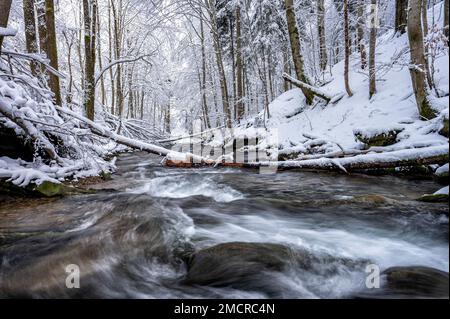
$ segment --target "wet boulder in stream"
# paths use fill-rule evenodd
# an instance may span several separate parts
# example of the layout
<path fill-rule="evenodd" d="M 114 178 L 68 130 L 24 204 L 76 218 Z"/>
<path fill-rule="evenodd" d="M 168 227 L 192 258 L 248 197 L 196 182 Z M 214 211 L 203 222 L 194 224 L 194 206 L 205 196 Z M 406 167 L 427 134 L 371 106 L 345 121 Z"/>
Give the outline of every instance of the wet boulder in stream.
<path fill-rule="evenodd" d="M 305 249 L 290 247 L 278 244 L 260 243 L 244 243 L 237 242 L 222 244 L 197 251 L 190 259 L 187 266 L 188 270 L 186 277 L 183 283 L 187 285 L 194 285 L 216 287 L 227 287 L 251 291 L 262 291 L 270 297 L 276 298 L 285 296 L 296 297 L 290 295 L 286 286 L 279 289 L 280 276 L 287 273 L 297 273 L 300 279 L 308 286 L 308 281 L 313 284 L 314 280 L 306 280 L 306 278 L 314 277 L 320 280 L 326 280 L 340 273 L 356 271 L 363 273 L 364 266 L 369 262 L 362 260 L 354 260 L 336 257 L 326 254 L 313 253 Z M 317 287 L 305 287 L 312 295 L 317 295 L 315 290 L 321 290 Z"/>
<path fill-rule="evenodd" d="M 386 275 L 386 288 L 390 293 L 405 296 L 425 298 L 444 298 L 448 299 L 449 295 L 449 274 L 445 272 L 427 267 L 422 267 L 417 266 L 413 267 L 396 267 L 388 269 L 383 273 Z"/>

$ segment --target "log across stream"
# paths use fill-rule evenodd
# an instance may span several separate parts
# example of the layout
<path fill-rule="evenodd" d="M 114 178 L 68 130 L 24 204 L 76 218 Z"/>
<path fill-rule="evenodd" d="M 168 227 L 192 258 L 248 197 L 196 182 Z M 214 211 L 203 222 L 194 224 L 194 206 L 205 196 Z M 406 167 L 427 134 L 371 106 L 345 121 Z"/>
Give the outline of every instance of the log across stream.
<path fill-rule="evenodd" d="M 448 204 L 419 203 L 415 199 L 426 193 L 433 193 L 439 186 L 432 181 L 402 179 L 390 176 L 378 177 L 332 173 L 283 172 L 273 175 L 260 175 L 257 171 L 228 168 L 175 169 L 161 166 L 159 157 L 143 153 L 122 154 L 117 161 L 119 169 L 110 181 L 92 186 L 98 193 L 72 196 L 58 199 L 0 199 L 0 297 L 169 298 L 291 298 L 414 297 L 448 297 L 449 244 L 448 239 Z M 389 269 L 389 285 L 384 274 L 380 289 L 368 290 L 365 284 L 367 265 L 376 265 L 382 272 Z M 66 288 L 67 268 L 70 264 L 78 266 L 80 271 L 80 289 Z M 413 289 L 404 289 L 394 281 L 405 273 L 412 274 L 408 280 Z"/>

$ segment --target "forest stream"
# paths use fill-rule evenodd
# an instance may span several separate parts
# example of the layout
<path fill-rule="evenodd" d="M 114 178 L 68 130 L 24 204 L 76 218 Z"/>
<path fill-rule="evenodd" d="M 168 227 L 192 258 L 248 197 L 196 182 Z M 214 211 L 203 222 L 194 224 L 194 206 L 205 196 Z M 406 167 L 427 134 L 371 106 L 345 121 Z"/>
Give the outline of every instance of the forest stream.
<path fill-rule="evenodd" d="M 117 162 L 118 170 L 111 180 L 94 186 L 98 191 L 94 194 L 75 195 L 56 199 L 28 199 L 1 202 L 0 211 L 0 298 L 22 297 L 31 298 L 334 298 L 398 297 L 400 292 L 387 288 L 368 290 L 366 283 L 368 265 L 376 265 L 383 271 L 392 267 L 425 267 L 434 269 L 433 277 L 448 295 L 449 243 L 448 205 L 416 202 L 421 195 L 435 192 L 438 187 L 434 181 L 412 180 L 390 176 L 372 176 L 290 171 L 271 175 L 262 175 L 252 170 L 203 168 L 199 169 L 171 169 L 162 166 L 158 157 L 142 153 L 129 153 L 120 156 Z M 66 285 L 67 265 L 78 265 L 81 274 L 80 289 L 68 289 Z M 430 291 L 416 283 L 413 290 L 404 289 L 400 295 L 411 297 L 427 297 Z"/>

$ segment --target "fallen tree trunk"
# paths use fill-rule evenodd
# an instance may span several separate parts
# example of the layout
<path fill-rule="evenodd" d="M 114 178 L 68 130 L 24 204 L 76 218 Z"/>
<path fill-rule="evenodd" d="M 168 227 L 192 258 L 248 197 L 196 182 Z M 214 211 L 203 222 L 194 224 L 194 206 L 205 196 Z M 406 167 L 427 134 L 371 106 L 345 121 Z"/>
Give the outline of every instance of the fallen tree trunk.
<path fill-rule="evenodd" d="M 159 140 L 156 142 L 161 143 L 166 143 L 175 142 L 186 139 L 202 136 L 211 132 L 213 132 L 217 130 L 225 128 L 225 126 L 220 126 L 218 127 L 197 133 L 185 136 L 177 137 L 169 139 Z"/>
<path fill-rule="evenodd" d="M 324 100 L 328 103 L 337 99 L 323 92 L 319 89 L 303 82 L 294 78 L 288 74 L 284 72 L 283 77 L 286 81 L 291 83 L 301 89 L 310 91 L 312 94 Z"/>
<path fill-rule="evenodd" d="M 138 150 L 144 151 L 153 154 L 167 157 L 167 161 L 166 164 L 175 166 L 182 163 L 187 164 L 192 162 L 205 164 L 206 165 L 214 165 L 215 161 L 208 159 L 189 153 L 182 153 L 173 151 L 162 147 L 128 138 L 110 131 L 106 128 L 76 113 L 64 108 L 55 105 L 56 110 L 59 112 L 72 117 L 82 122 L 88 126 L 94 134 L 111 140 L 119 144 Z"/>
<path fill-rule="evenodd" d="M 248 163 L 244 164 L 243 167 L 253 168 L 257 168 L 265 166 L 277 166 L 281 170 L 300 169 L 323 170 L 331 170 L 333 171 L 340 170 L 345 172 L 358 170 L 381 169 L 427 165 L 448 163 L 449 159 L 449 149 L 448 145 L 439 146 L 420 149 L 413 149 L 373 154 L 358 155 L 353 157 L 339 158 L 323 158 L 317 159 L 296 161 L 274 162 Z"/>

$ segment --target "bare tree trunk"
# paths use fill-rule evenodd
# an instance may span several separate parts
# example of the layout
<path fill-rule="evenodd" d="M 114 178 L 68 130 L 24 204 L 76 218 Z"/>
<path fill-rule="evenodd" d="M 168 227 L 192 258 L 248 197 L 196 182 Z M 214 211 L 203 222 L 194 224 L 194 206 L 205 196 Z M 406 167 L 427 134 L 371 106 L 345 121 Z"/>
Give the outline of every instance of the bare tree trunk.
<path fill-rule="evenodd" d="M 111 5 L 113 16 L 114 40 L 114 49 L 115 59 L 118 60 L 121 56 L 122 32 L 121 20 L 121 15 L 119 11 L 121 11 L 121 2 L 120 0 L 119 5 L 116 9 L 116 7 L 113 0 L 112 0 Z M 124 105 L 124 96 L 122 84 L 122 69 L 121 64 L 117 65 L 116 78 L 116 102 L 117 114 L 119 117 L 123 117 Z"/>
<path fill-rule="evenodd" d="M 95 78 L 96 46 L 96 17 L 95 13 L 97 5 L 97 0 L 83 0 L 84 26 L 85 61 L 85 94 L 84 103 L 86 115 L 89 120 L 93 121 L 95 117 Z"/>
<path fill-rule="evenodd" d="M 406 32 L 407 24 L 407 16 L 408 0 L 396 0 L 396 10 L 395 27 L 395 31 L 400 34 L 404 34 Z"/>
<path fill-rule="evenodd" d="M 426 82 L 426 72 L 426 63 L 424 45 L 423 31 L 421 22 L 422 18 L 421 12 L 422 6 L 422 0 L 410 0 L 409 6 L 408 25 L 408 32 L 411 54 L 411 65 L 410 70 L 413 87 L 419 112 L 422 117 L 426 119 L 431 119 L 437 116 L 431 107 L 429 99 L 429 94 Z"/>
<path fill-rule="evenodd" d="M 226 116 L 226 126 L 231 129 L 232 125 L 232 121 L 227 82 L 224 67 L 222 56 L 222 50 L 218 32 L 217 19 L 217 14 L 216 10 L 215 5 L 212 0 L 205 0 L 208 1 L 208 7 L 211 20 L 211 29 L 215 51 L 216 51 L 216 61 L 219 73 L 220 86 L 221 88 L 223 103 L 223 109 Z"/>
<path fill-rule="evenodd" d="M 236 9 L 236 17 L 237 49 L 236 65 L 237 77 L 237 102 L 236 106 L 237 110 L 237 118 L 239 122 L 244 118 L 245 112 L 243 101 L 244 88 L 243 87 L 243 74 L 242 51 L 242 46 L 241 23 L 241 10 L 239 5 Z"/>
<path fill-rule="evenodd" d="M 233 106 L 233 116 L 235 120 L 237 117 L 236 94 L 236 88 L 237 86 L 236 81 L 236 77 L 235 48 L 234 31 L 234 27 L 232 19 L 230 17 L 229 21 L 230 27 L 230 55 L 232 63 L 232 91 L 231 89 L 232 96 L 230 100 Z"/>
<path fill-rule="evenodd" d="M 69 40 L 69 36 L 67 34 L 67 32 L 63 32 L 63 35 L 65 39 L 67 47 L 67 60 L 69 76 L 69 80 L 67 86 L 66 98 L 66 102 L 69 106 L 71 108 L 70 104 L 72 103 L 73 82 L 72 53 L 73 42 L 73 38 L 72 36 Z"/>
<path fill-rule="evenodd" d="M 317 12 L 318 24 L 318 28 L 319 46 L 320 44 L 319 53 L 320 67 L 322 71 L 326 71 L 328 59 L 327 54 L 325 27 L 325 11 L 324 0 L 318 0 L 317 3 Z"/>
<path fill-rule="evenodd" d="M 422 0 L 422 24 L 423 28 L 424 38 L 425 40 L 428 36 L 429 31 L 428 22 L 428 0 Z M 430 68 L 429 57 L 429 51 L 427 45 L 424 46 L 425 54 L 425 60 L 426 64 L 425 65 L 427 77 L 427 82 L 430 89 L 433 89 L 434 87 L 433 81 Z"/>
<path fill-rule="evenodd" d="M 350 52 L 350 46 L 351 46 L 349 34 L 349 15 L 348 0 L 344 0 L 344 27 L 345 49 L 345 66 L 344 73 L 345 87 L 348 95 L 351 97 L 353 96 L 353 93 L 350 87 L 349 80 L 349 74 Z"/>
<path fill-rule="evenodd" d="M 357 11 L 358 13 L 357 33 L 358 37 L 358 48 L 361 58 L 361 69 L 365 70 L 367 66 L 367 54 L 365 44 L 364 34 L 365 16 L 364 12 L 365 8 L 364 1 L 361 1 L 358 5 Z"/>
<path fill-rule="evenodd" d="M 82 1 L 78 1 L 79 7 L 79 17 L 78 15 L 79 20 L 78 21 L 79 25 L 77 35 L 78 35 L 77 48 L 77 52 L 79 64 L 80 75 L 80 79 L 81 91 L 84 92 L 85 78 L 85 73 L 84 60 L 82 54 L 82 46 L 84 41 L 83 38 L 84 21 L 83 20 L 83 5 Z"/>
<path fill-rule="evenodd" d="M 270 101 L 273 101 L 275 97 L 274 94 L 275 96 L 273 81 L 273 67 L 270 58 L 272 55 L 269 50 L 269 53 L 267 57 L 267 63 L 268 69 L 267 67 L 268 73 L 268 78 L 270 97 Z"/>
<path fill-rule="evenodd" d="M 370 30 L 370 38 L 369 67 L 369 95 L 371 99 L 375 95 L 377 91 L 376 82 L 376 64 L 375 66 L 376 61 L 377 29 L 377 21 L 373 21 Z M 377 4 L 377 0 L 370 0 L 373 7 L 372 10 L 373 10 Z M 375 18 L 376 14 L 372 11 L 371 14 Z"/>
<path fill-rule="evenodd" d="M 101 22 L 98 7 L 97 5 L 95 14 L 96 16 L 97 26 L 97 30 L 96 32 L 98 36 L 97 37 L 97 52 L 99 67 L 100 70 L 103 70 L 102 52 L 101 45 L 101 38 L 100 40 L 101 32 Z M 102 105 L 106 105 L 106 92 L 104 78 L 102 73 L 100 79 L 101 97 Z"/>
<path fill-rule="evenodd" d="M 50 65 L 56 70 L 58 70 L 58 55 L 56 33 L 55 21 L 54 0 L 45 0 L 45 16 L 47 32 L 47 45 L 46 52 L 48 57 L 50 61 Z M 61 97 L 60 82 L 59 77 L 53 74 L 49 74 L 50 80 L 50 87 L 55 96 L 55 102 L 57 105 L 61 105 Z"/>
<path fill-rule="evenodd" d="M 12 0 L 1 0 L 0 3 L 0 27 L 2 27 L 6 28 L 8 24 L 9 17 L 11 6 Z M 0 54 L 3 43 L 4 36 L 0 36 Z"/>
<path fill-rule="evenodd" d="M 165 113 L 165 129 L 166 133 L 171 133 L 171 109 L 170 100 L 169 98 L 169 102 L 166 108 Z"/>
<path fill-rule="evenodd" d="M 111 2 L 109 2 L 108 7 L 108 33 L 109 37 L 108 41 L 109 49 L 109 63 L 111 63 L 113 59 L 112 57 L 113 55 L 113 46 L 112 42 L 113 35 L 111 23 L 111 6 L 112 8 Z M 117 115 L 119 113 L 116 111 L 115 104 L 115 81 L 114 77 L 113 68 L 110 68 L 109 71 L 111 87 L 111 112 L 113 115 Z"/>
<path fill-rule="evenodd" d="M 36 26 L 36 20 L 34 8 L 34 0 L 23 0 L 24 21 L 25 29 L 26 48 L 28 53 L 37 53 L 38 51 L 37 37 Z M 35 62 L 30 62 L 31 71 L 33 75 L 37 75 L 38 71 L 38 67 Z"/>
<path fill-rule="evenodd" d="M 206 126 L 209 130 L 211 127 L 211 123 L 210 121 L 208 108 L 206 90 L 206 62 L 205 41 L 204 26 L 203 17 L 201 17 L 200 20 L 200 32 L 201 44 L 202 66 L 202 74 L 201 85 L 202 97 L 203 113 Z"/>
<path fill-rule="evenodd" d="M 301 47 L 299 33 L 297 25 L 294 4 L 293 0 L 285 0 L 286 12 L 286 16 L 288 25 L 288 29 L 293 59 L 297 77 L 299 80 L 305 83 L 310 84 L 309 80 L 308 80 L 304 70 L 304 65 L 303 58 L 301 52 Z M 311 105 L 313 102 L 314 96 L 311 92 L 306 89 L 302 89 L 304 96 L 305 94 L 307 104 Z"/>
<path fill-rule="evenodd" d="M 448 40 L 447 42 L 450 46 L 450 31 L 449 22 L 450 0 L 445 0 L 444 7 L 444 33 Z"/>
<path fill-rule="evenodd" d="M 141 99 L 140 103 L 141 107 L 141 112 L 140 119 L 143 120 L 144 118 L 144 107 L 145 97 L 145 93 L 142 89 L 141 94 Z"/>
<path fill-rule="evenodd" d="M 284 73 L 287 74 L 291 75 L 290 72 L 289 63 L 289 58 L 287 53 L 283 53 L 283 65 Z M 284 81 L 284 91 L 286 92 L 290 90 L 290 82 L 286 81 Z"/>
<path fill-rule="evenodd" d="M 128 88 L 128 97 L 129 95 L 128 102 L 128 113 L 127 118 L 132 117 L 130 118 L 134 118 L 134 100 L 132 84 L 133 78 L 133 73 L 130 66 L 129 65 L 127 74 Z"/>
<path fill-rule="evenodd" d="M 39 52 L 42 54 L 46 54 L 47 48 L 47 36 L 48 38 L 47 31 L 46 22 L 45 3 L 42 1 L 36 3 L 36 8 L 37 20 L 39 39 Z"/>

